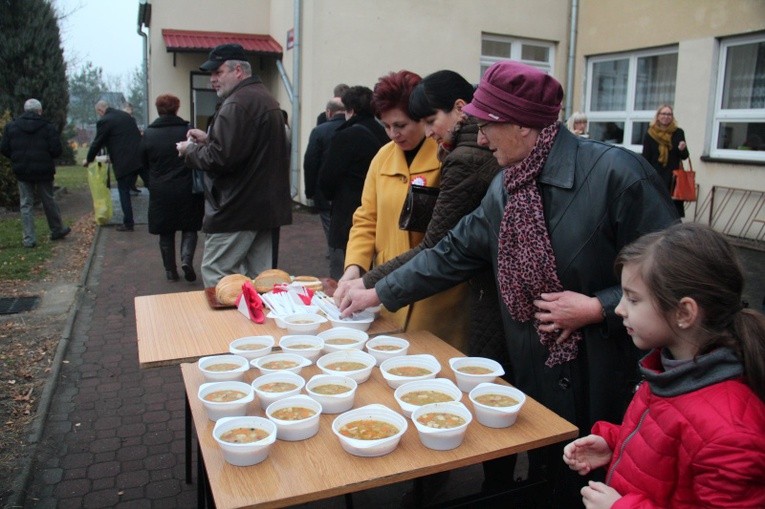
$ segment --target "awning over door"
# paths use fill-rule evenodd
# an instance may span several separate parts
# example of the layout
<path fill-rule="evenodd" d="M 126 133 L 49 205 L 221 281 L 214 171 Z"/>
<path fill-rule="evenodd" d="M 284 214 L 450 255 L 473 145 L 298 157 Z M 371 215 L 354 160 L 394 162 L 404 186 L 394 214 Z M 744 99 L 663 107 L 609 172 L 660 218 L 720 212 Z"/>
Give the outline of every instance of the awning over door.
<path fill-rule="evenodd" d="M 183 52 L 207 52 L 220 44 L 237 43 L 243 47 L 246 53 L 261 56 L 270 56 L 280 59 L 283 53 L 281 45 L 268 34 L 251 34 L 186 30 L 162 29 L 162 35 L 168 52 L 176 53 Z"/>

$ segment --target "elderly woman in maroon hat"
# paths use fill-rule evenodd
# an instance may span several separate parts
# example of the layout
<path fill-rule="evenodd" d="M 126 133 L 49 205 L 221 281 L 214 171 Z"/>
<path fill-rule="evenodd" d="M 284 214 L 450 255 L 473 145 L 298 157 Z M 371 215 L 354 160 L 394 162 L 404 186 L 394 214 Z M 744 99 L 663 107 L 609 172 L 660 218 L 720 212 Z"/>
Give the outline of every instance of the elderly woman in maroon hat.
<path fill-rule="evenodd" d="M 489 148 L 504 169 L 493 181 L 479 208 L 461 220 L 443 240 L 378 282 L 373 289 L 350 292 L 342 305 L 345 315 L 380 302 L 392 311 L 470 278 L 488 264 L 493 267 L 503 304 L 502 313 L 513 384 L 577 426 L 586 434 L 596 420 L 619 421 L 640 378 L 636 367 L 639 354 L 614 310 L 622 294 L 612 266 L 619 249 L 644 234 L 677 222 L 676 210 L 656 172 L 644 159 L 628 150 L 572 135 L 558 120 L 563 94 L 561 84 L 541 70 L 513 61 L 501 61 L 487 69 L 471 102 L 462 110 L 479 120 L 479 143 Z M 552 446 L 529 459 L 531 475 L 545 467 L 552 507 L 570 507 L 582 504 L 578 491 L 584 481 L 567 473 L 561 458 L 562 447 Z M 497 476 L 506 488 L 513 471 Z M 489 477 L 483 487 L 492 487 Z"/>

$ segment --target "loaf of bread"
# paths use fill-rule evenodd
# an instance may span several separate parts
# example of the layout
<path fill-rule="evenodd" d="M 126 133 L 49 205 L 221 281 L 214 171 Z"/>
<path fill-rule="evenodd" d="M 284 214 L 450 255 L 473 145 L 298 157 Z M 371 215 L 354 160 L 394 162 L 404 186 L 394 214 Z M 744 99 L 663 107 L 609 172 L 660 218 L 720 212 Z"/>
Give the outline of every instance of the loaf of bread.
<path fill-rule="evenodd" d="M 242 284 L 245 282 L 250 280 L 247 276 L 240 274 L 232 274 L 223 277 L 216 286 L 216 297 L 219 302 L 224 305 L 235 305 L 236 299 L 242 292 Z"/>
<path fill-rule="evenodd" d="M 285 271 L 278 269 L 269 269 L 260 273 L 254 280 L 254 285 L 258 293 L 265 293 L 271 291 L 275 284 L 288 284 L 292 281 L 290 275 Z"/>
<path fill-rule="evenodd" d="M 293 283 L 296 283 L 314 291 L 323 291 L 323 283 L 317 277 L 311 276 L 297 276 L 293 279 Z"/>

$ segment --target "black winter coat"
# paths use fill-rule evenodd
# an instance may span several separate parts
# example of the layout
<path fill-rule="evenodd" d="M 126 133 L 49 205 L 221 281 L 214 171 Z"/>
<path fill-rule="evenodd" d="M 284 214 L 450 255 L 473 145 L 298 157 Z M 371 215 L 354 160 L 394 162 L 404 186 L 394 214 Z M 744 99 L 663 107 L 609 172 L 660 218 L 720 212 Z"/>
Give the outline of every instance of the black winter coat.
<path fill-rule="evenodd" d="M 55 166 L 54 159 L 60 156 L 62 152 L 62 146 L 59 134 L 54 126 L 35 112 L 25 112 L 15 120 L 6 125 L 0 146 L 0 152 L 11 160 L 11 166 L 17 180 L 31 182 L 53 180 L 55 173 Z"/>
<path fill-rule="evenodd" d="M 98 121 L 96 135 L 88 151 L 86 160 L 91 163 L 102 148 L 106 147 L 113 167 L 115 176 L 119 179 L 137 172 L 141 167 L 139 151 L 141 135 L 134 118 L 126 112 L 108 107 L 104 114 Z"/>
<path fill-rule="evenodd" d="M 680 161 L 689 158 L 689 153 L 687 149 L 681 151 L 677 148 L 679 143 L 685 140 L 684 131 L 678 127 L 672 135 L 671 143 L 672 147 L 668 154 L 668 160 L 666 165 L 662 166 L 659 160 L 659 143 L 647 133 L 645 134 L 643 144 L 642 154 L 657 171 L 662 179 L 668 191 L 672 193 L 672 184 L 673 176 L 672 171 L 680 167 Z"/>
<path fill-rule="evenodd" d="M 390 141 L 381 124 L 372 116 L 355 115 L 338 128 L 332 140 L 330 149 L 320 171 L 319 186 L 325 197 L 332 202 L 328 244 L 331 248 L 346 249 L 354 213 L 361 203 L 361 196 L 366 176 L 370 163 L 381 147 Z"/>
<path fill-rule="evenodd" d="M 556 260 L 557 272 L 564 289 L 598 298 L 606 312 L 605 321 L 581 328 L 583 335 L 577 359 L 549 368 L 544 365 L 549 353 L 541 343 L 531 320 L 523 323 L 513 320 L 506 306 L 501 305 L 512 383 L 550 409 L 576 425 L 585 434 L 596 420 L 620 422 L 640 376 L 637 363 L 641 356 L 614 311 L 621 297 L 620 283 L 613 269 L 615 258 L 621 248 L 646 233 L 662 229 L 678 221 L 675 208 L 656 173 L 641 156 L 616 146 L 578 137 L 561 127 L 537 181 L 542 198 L 545 219 Z M 470 277 L 490 263 L 496 275 L 499 230 L 508 197 L 501 174 L 496 176 L 479 207 L 460 221 L 434 248 L 422 251 L 408 263 L 378 282 L 375 288 L 385 308 L 393 311 L 409 303 L 437 293 Z"/>
<path fill-rule="evenodd" d="M 307 198 L 314 200 L 314 205 L 320 210 L 330 210 L 330 201 L 325 198 L 323 193 L 319 187 L 319 174 L 323 162 L 327 157 L 332 140 L 338 128 L 346 121 L 343 113 L 337 113 L 332 118 L 317 126 L 311 131 L 308 143 L 304 157 L 304 172 L 305 194 Z"/>
<path fill-rule="evenodd" d="M 163 234 L 178 231 L 197 231 L 201 229 L 204 210 L 204 195 L 191 193 L 192 182 L 191 170 L 185 166 L 183 159 L 179 157 L 175 146 L 177 142 L 185 140 L 189 126 L 188 122 L 175 115 L 166 115 L 158 118 L 145 130 L 140 149 L 141 161 L 144 168 L 148 168 L 150 177 L 149 192 L 149 232 L 153 234 Z"/>

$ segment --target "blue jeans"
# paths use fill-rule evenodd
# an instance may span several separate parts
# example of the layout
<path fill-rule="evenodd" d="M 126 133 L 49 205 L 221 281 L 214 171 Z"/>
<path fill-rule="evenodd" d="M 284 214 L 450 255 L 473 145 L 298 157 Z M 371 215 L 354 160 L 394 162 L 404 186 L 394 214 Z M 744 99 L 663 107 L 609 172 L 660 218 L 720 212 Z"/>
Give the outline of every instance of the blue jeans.
<path fill-rule="evenodd" d="M 117 179 L 117 185 L 121 207 L 123 215 L 123 225 L 133 227 L 134 225 L 134 220 L 132 206 L 132 202 L 130 192 L 131 188 L 136 182 L 136 175 L 140 175 L 146 187 L 148 187 L 149 183 L 149 176 L 147 170 L 141 169 L 134 173 L 126 175 Z"/>
<path fill-rule="evenodd" d="M 20 198 L 20 210 L 22 222 L 23 245 L 29 247 L 36 244 L 36 235 L 34 221 L 34 203 L 35 191 L 37 191 L 41 201 L 51 233 L 54 235 L 61 233 L 64 228 L 61 217 L 59 208 L 54 199 L 53 190 L 53 180 L 48 181 L 18 181 L 18 185 Z"/>

